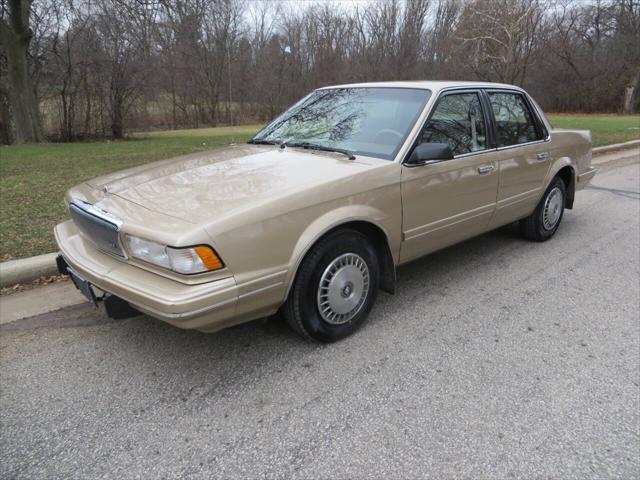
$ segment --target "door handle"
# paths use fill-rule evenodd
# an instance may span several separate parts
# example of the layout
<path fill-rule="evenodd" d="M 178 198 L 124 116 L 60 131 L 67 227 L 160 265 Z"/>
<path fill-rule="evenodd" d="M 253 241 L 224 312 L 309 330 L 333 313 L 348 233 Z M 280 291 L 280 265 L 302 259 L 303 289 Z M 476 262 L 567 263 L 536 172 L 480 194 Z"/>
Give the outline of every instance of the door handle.
<path fill-rule="evenodd" d="M 483 165 L 479 167 L 478 168 L 478 173 L 481 174 L 486 174 L 491 172 L 495 170 L 495 166 L 493 165 Z"/>
<path fill-rule="evenodd" d="M 536 158 L 539 160 L 545 160 L 549 157 L 549 153 L 547 152 L 541 152 L 536 155 Z"/>

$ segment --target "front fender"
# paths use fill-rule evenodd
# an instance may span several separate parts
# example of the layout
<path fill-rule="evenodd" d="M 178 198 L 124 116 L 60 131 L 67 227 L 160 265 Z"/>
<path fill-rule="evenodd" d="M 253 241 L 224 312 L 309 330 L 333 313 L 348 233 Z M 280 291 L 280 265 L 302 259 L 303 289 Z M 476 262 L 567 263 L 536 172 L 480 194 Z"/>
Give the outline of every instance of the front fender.
<path fill-rule="evenodd" d="M 291 255 L 289 272 L 286 281 L 288 294 L 300 264 L 306 255 L 316 242 L 326 234 L 337 227 L 354 222 L 364 222 L 379 228 L 385 235 L 393 261 L 394 265 L 398 263 L 400 246 L 400 226 L 401 210 L 391 215 L 369 205 L 349 205 L 339 207 L 325 213 L 313 221 L 300 236 Z"/>

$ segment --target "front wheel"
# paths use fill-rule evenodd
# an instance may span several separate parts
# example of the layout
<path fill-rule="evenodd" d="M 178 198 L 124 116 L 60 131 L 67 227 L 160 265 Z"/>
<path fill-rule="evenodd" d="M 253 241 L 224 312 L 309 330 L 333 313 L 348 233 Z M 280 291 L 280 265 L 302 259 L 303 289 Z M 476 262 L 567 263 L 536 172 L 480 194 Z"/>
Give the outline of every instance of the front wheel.
<path fill-rule="evenodd" d="M 366 236 L 356 230 L 341 230 L 330 234 L 318 242 L 307 255 L 300 266 L 283 310 L 284 315 L 291 327 L 303 336 L 322 342 L 333 342 L 350 335 L 364 323 L 374 303 L 379 286 L 379 268 L 374 247 Z"/>
<path fill-rule="evenodd" d="M 545 241 L 552 237 L 558 228 L 562 219 L 566 201 L 566 188 L 562 179 L 555 177 L 545 192 L 534 212 L 528 217 L 520 221 L 520 229 L 523 236 L 527 239 L 540 242 Z"/>

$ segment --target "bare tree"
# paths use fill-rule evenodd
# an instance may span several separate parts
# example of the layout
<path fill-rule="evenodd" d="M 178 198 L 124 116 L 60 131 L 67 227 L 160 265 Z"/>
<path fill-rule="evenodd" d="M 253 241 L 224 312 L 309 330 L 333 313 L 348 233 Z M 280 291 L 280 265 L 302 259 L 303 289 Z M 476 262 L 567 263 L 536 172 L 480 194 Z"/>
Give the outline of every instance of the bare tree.
<path fill-rule="evenodd" d="M 44 140 L 40 120 L 38 103 L 32 79 L 29 72 L 28 52 L 32 36 L 30 25 L 31 0 L 11 0 L 7 2 L 3 0 L 0 9 L 0 40 L 2 45 L 3 55 L 6 59 L 7 80 L 8 86 L 10 110 L 12 114 L 16 131 L 15 138 L 16 143 L 31 142 L 39 142 Z"/>
<path fill-rule="evenodd" d="M 523 84 L 528 70 L 533 62 L 539 46 L 543 16 L 543 6 L 540 0 L 474 0 L 464 8 L 458 29 L 461 45 L 461 56 L 466 57 L 474 73 L 483 80 L 496 80 L 507 83 Z"/>
<path fill-rule="evenodd" d="M 102 86 L 102 98 L 109 112 L 110 123 L 109 127 L 113 138 L 118 139 L 122 138 L 124 133 L 124 119 L 136 101 L 140 99 L 147 82 L 152 73 L 149 68 L 150 41 L 149 37 L 149 23 L 153 21 L 154 11 L 151 3 L 126 2 L 119 0 L 99 0 L 94 27 L 98 39 L 97 50 L 92 53 L 96 59 L 96 68 L 104 82 Z M 123 10 L 129 14 L 123 15 Z"/>
<path fill-rule="evenodd" d="M 240 4 L 231 0 L 221 0 L 217 2 L 205 2 L 203 6 L 202 29 L 202 40 L 203 48 L 199 49 L 199 70 L 205 85 L 208 106 L 209 120 L 213 126 L 217 124 L 220 111 L 220 105 L 224 86 L 225 72 L 228 72 L 229 66 L 227 59 L 231 48 L 238 40 L 240 33 L 241 10 Z"/>
<path fill-rule="evenodd" d="M 398 31 L 398 43 L 397 62 L 396 69 L 404 78 L 416 78 L 421 70 L 420 59 L 421 52 L 424 40 L 427 19 L 427 15 L 430 5 L 429 0 L 410 0 L 405 4 Z"/>
<path fill-rule="evenodd" d="M 38 107 L 48 134 L 63 140 L 99 135 L 121 138 L 128 129 L 175 128 L 268 120 L 303 94 L 321 85 L 380 80 L 438 79 L 477 79 L 525 85 L 547 109 L 559 111 L 637 111 L 640 103 L 640 2 L 636 0 L 375 0 L 349 8 L 330 0 L 293 5 L 273 0 L 53 0 L 16 1 L 2 0 L 3 47 L 0 53 L 0 141 L 11 142 L 13 129 L 26 118 L 38 120 Z M 14 5 L 31 12 L 22 46 L 24 80 L 16 80 L 15 56 L 10 70 L 8 33 L 16 40 L 8 8 Z M 14 89 L 32 98 L 14 107 Z"/>
<path fill-rule="evenodd" d="M 455 78 L 458 74 L 458 68 L 456 60 L 454 56 L 454 49 L 456 42 L 456 35 L 461 9 L 461 2 L 458 0 L 439 0 L 436 5 L 432 15 L 432 19 L 425 35 L 423 59 L 424 58 L 426 74 L 433 78 Z"/>
<path fill-rule="evenodd" d="M 638 97 L 638 90 L 640 86 L 640 2 L 636 0 L 618 0 L 616 7 L 616 14 L 618 27 L 616 31 L 615 41 L 618 51 L 622 52 L 622 58 L 623 64 L 621 69 L 621 73 L 625 79 L 625 92 L 623 100 L 622 112 L 626 114 L 632 114 Z"/>
<path fill-rule="evenodd" d="M 77 116 L 81 108 L 80 101 L 81 92 L 86 85 L 87 65 L 86 53 L 85 49 L 87 45 L 82 42 L 87 40 L 85 33 L 92 17 L 85 13 L 77 11 L 73 1 L 62 0 L 58 2 L 53 2 L 52 8 L 55 21 L 55 30 L 50 36 L 48 46 L 49 56 L 46 71 L 52 92 L 59 101 L 59 117 L 60 139 L 64 141 L 71 141 L 78 135 L 77 126 Z"/>

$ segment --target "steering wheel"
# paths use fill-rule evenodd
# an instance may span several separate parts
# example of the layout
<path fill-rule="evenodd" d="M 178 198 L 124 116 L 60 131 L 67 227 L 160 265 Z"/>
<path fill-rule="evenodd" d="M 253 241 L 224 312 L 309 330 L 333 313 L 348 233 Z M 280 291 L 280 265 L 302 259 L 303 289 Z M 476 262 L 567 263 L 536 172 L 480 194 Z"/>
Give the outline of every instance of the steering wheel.
<path fill-rule="evenodd" d="M 388 136 L 386 137 L 393 136 L 398 138 L 396 139 L 400 141 L 403 139 L 403 135 L 399 132 L 393 129 L 387 129 L 382 129 L 375 133 L 374 137 L 377 141 L 379 137 L 381 137 Z"/>

